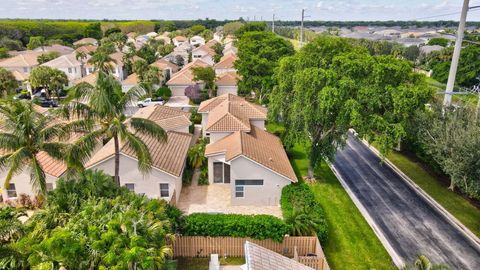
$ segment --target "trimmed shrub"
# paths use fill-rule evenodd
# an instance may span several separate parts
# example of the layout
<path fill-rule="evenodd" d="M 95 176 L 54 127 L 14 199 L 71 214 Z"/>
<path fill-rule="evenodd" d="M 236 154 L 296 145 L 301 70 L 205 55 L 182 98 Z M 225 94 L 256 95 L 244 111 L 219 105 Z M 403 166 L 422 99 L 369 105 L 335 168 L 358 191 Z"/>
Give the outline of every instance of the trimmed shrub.
<path fill-rule="evenodd" d="M 259 240 L 270 239 L 279 242 L 281 242 L 286 234 L 288 234 L 289 228 L 281 219 L 268 215 L 251 215 L 229 214 L 216 214 L 197 213 L 184 217 L 182 228 L 182 233 L 187 236 L 205 236 L 218 237 L 222 236 L 227 237 L 248 237 Z"/>
<path fill-rule="evenodd" d="M 208 172 L 208 165 L 204 165 L 206 166 L 202 168 L 200 174 L 198 181 L 198 185 L 209 185 Z"/>
<path fill-rule="evenodd" d="M 314 219 L 318 221 L 317 225 L 315 229 L 317 236 L 321 243 L 325 243 L 328 237 L 328 228 L 323 209 L 319 203 L 315 199 L 315 195 L 307 184 L 303 183 L 299 183 L 286 186 L 282 189 L 281 202 L 281 206 L 284 219 L 288 219 L 293 216 L 295 211 L 303 211 Z"/>
<path fill-rule="evenodd" d="M 165 101 L 169 100 L 169 99 L 172 95 L 172 93 L 169 87 L 165 86 L 163 86 L 159 88 L 158 89 L 155 93 L 154 96 L 158 97 L 162 97 Z"/>

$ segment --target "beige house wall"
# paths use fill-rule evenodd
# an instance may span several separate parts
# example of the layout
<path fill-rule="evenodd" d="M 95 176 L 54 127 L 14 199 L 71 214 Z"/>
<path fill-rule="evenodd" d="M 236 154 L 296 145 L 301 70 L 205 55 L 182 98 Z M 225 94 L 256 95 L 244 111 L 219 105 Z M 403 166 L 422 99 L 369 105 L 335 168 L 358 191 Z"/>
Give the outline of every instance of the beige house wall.
<path fill-rule="evenodd" d="M 138 170 L 138 164 L 136 160 L 125 155 L 121 154 L 120 159 L 120 185 L 123 186 L 128 183 L 135 184 L 135 192 L 139 194 L 144 194 L 150 198 L 160 198 L 160 183 L 169 183 L 169 197 L 164 199 L 170 201 L 175 190 L 176 198 L 173 199 L 177 202 L 182 188 L 182 176 L 177 177 L 166 173 L 157 169 L 153 168 L 148 174 L 144 175 Z M 102 170 L 109 175 L 114 175 L 114 156 L 92 167 L 89 169 L 96 170 L 94 169 Z"/>
<path fill-rule="evenodd" d="M 17 196 L 21 194 L 26 194 L 32 196 L 36 194 L 37 192 L 33 190 L 33 188 L 30 182 L 30 169 L 26 168 L 24 171 L 19 174 L 14 176 L 10 182 L 10 183 L 15 184 L 15 188 L 16 190 Z M 1 194 L 4 200 L 9 199 L 13 199 L 8 197 L 7 193 L 7 189 L 4 187 L 5 179 L 7 175 L 7 171 L 5 170 L 0 172 L 0 186 L 2 190 Z M 52 187 L 55 188 L 58 178 L 54 177 L 50 175 L 46 174 L 46 180 L 47 184 L 52 184 Z"/>
<path fill-rule="evenodd" d="M 218 96 L 229 93 L 230 94 L 237 95 L 238 89 L 238 87 L 236 86 L 218 86 L 217 91 L 217 96 Z"/>

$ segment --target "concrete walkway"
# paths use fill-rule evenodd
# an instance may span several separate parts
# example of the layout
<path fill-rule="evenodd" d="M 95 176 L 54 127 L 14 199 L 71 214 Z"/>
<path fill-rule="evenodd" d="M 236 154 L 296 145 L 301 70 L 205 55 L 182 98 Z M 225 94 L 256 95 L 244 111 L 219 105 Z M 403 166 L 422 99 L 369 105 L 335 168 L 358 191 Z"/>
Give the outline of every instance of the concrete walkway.
<path fill-rule="evenodd" d="M 423 197 L 398 174 L 390 167 L 385 164 L 382 165 L 381 160 L 370 149 L 351 135 L 345 148 L 338 151 L 334 165 L 335 169 L 343 180 L 347 190 L 352 193 L 354 200 L 358 201 L 365 210 L 368 217 L 378 229 L 381 236 L 385 239 L 396 254 L 405 262 L 410 263 L 419 255 L 426 255 L 435 264 L 447 264 L 455 269 L 474 270 L 480 269 L 480 246 L 471 239 L 443 214 Z"/>

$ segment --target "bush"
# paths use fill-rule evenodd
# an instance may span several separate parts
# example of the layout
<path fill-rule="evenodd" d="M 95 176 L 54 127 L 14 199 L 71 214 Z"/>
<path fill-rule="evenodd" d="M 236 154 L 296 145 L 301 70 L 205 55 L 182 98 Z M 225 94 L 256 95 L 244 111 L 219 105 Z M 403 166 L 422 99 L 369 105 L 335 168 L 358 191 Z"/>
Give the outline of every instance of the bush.
<path fill-rule="evenodd" d="M 159 88 L 154 94 L 155 97 L 162 97 L 165 101 L 169 100 L 169 99 L 172 95 L 172 93 L 170 89 L 166 86 L 163 86 Z"/>
<path fill-rule="evenodd" d="M 280 219 L 269 215 L 251 215 L 229 214 L 216 214 L 196 213 L 185 217 L 182 226 L 182 234 L 189 236 L 205 236 L 218 237 L 222 236 L 231 237 L 248 237 L 260 240 L 271 239 L 280 243 L 289 230 L 288 226 Z"/>
<path fill-rule="evenodd" d="M 328 237 L 328 228 L 323 209 L 318 203 L 315 198 L 315 196 L 308 185 L 304 183 L 299 183 L 286 186 L 282 189 L 281 202 L 282 213 L 285 220 L 290 220 L 298 211 L 302 211 L 311 216 L 313 220 L 317 220 L 315 231 L 321 243 L 325 243 Z"/>
<path fill-rule="evenodd" d="M 204 166 L 201 170 L 200 175 L 198 181 L 198 185 L 209 185 L 208 172 L 208 166 Z"/>
<path fill-rule="evenodd" d="M 191 184 L 194 170 L 187 162 L 187 166 L 186 164 L 182 177 L 182 181 L 183 185 L 189 185 Z"/>
<path fill-rule="evenodd" d="M 202 118 L 201 114 L 199 113 L 198 112 L 198 108 L 192 107 L 190 110 L 191 115 L 190 120 L 193 124 L 201 124 Z"/>

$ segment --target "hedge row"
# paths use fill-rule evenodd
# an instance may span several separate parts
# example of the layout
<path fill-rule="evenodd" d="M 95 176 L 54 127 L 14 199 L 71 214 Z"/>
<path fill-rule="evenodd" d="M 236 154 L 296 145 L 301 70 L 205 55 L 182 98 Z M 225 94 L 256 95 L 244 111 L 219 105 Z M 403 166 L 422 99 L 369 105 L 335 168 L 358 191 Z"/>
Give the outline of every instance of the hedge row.
<path fill-rule="evenodd" d="M 320 204 L 316 201 L 315 196 L 313 192 L 307 184 L 303 183 L 298 183 L 286 186 L 282 189 L 281 204 L 282 211 L 284 219 L 287 219 L 294 214 L 294 209 L 299 209 L 303 210 L 308 214 L 320 221 L 317 225 L 316 232 L 319 239 L 321 243 L 325 243 L 328 237 L 328 226 L 325 217 L 323 209 Z"/>
<path fill-rule="evenodd" d="M 184 219 L 181 232 L 187 236 L 207 236 L 216 237 L 220 236 L 229 237 L 248 237 L 259 240 L 270 239 L 278 242 L 282 241 L 284 237 L 289 231 L 289 227 L 281 219 L 268 215 L 251 215 L 229 214 L 218 214 L 197 213 L 186 216 Z"/>

